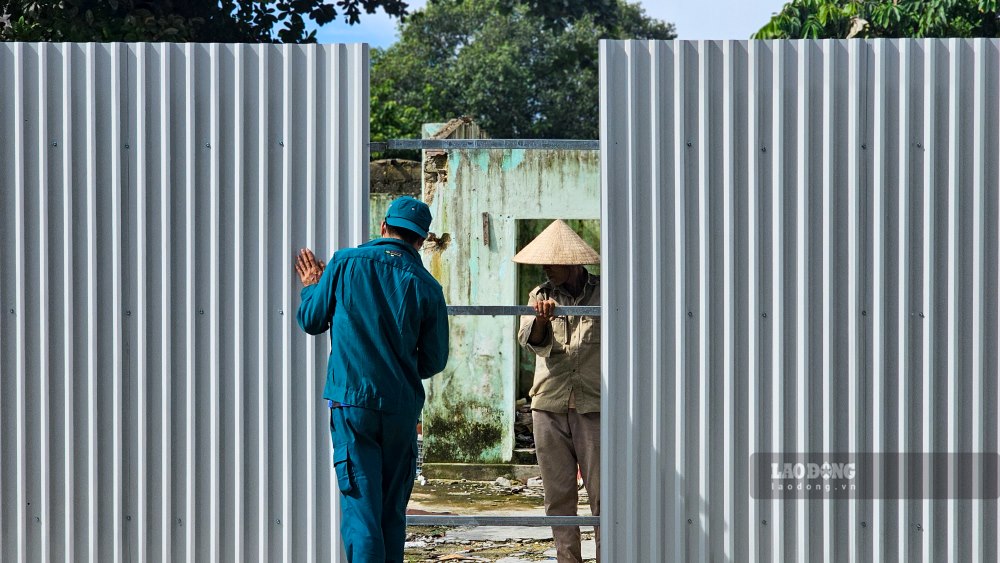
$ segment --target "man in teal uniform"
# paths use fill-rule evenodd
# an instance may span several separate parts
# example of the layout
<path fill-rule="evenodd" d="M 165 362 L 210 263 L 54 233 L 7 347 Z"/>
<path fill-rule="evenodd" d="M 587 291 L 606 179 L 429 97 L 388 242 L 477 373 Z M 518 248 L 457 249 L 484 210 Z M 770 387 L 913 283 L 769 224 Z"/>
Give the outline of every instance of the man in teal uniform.
<path fill-rule="evenodd" d="M 353 563 L 403 562 L 405 534 L 405 512 L 415 476 L 417 454 L 416 423 L 425 398 L 422 381 L 445 369 L 449 343 L 447 310 L 441 286 L 423 266 L 418 252 L 427 236 L 432 217 L 428 206 L 410 196 L 393 201 L 381 226 L 382 237 L 357 247 L 336 252 L 326 267 L 309 249 L 300 250 L 295 268 L 304 286 L 296 320 L 306 333 L 318 335 L 330 328 L 331 348 L 323 397 L 330 402 L 334 465 L 341 496 L 341 533 L 348 560 Z"/>

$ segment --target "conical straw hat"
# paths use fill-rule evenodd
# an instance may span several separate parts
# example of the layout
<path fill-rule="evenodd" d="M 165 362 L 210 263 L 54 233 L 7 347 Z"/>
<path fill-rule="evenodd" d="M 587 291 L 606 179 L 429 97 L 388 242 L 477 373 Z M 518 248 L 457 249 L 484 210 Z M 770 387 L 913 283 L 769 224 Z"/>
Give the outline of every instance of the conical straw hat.
<path fill-rule="evenodd" d="M 596 264 L 600 263 L 600 256 L 575 232 L 565 223 L 561 220 L 555 220 L 546 229 L 514 256 L 513 261 L 517 263 L 547 265 L 577 265 Z"/>

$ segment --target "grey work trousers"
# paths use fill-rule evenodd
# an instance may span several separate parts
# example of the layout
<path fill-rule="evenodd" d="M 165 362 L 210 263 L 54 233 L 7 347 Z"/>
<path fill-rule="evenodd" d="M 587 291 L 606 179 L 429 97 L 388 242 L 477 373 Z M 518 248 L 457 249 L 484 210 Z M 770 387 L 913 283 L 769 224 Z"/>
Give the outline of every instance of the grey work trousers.
<path fill-rule="evenodd" d="M 577 515 L 578 498 L 577 471 L 578 464 L 588 494 L 592 515 L 600 516 L 600 412 L 581 414 L 571 408 L 567 414 L 533 410 L 533 429 L 537 456 L 543 482 L 546 515 Z M 579 526 L 558 526 L 553 528 L 558 563 L 582 563 Z M 600 528 L 595 527 L 598 556 L 600 562 Z"/>

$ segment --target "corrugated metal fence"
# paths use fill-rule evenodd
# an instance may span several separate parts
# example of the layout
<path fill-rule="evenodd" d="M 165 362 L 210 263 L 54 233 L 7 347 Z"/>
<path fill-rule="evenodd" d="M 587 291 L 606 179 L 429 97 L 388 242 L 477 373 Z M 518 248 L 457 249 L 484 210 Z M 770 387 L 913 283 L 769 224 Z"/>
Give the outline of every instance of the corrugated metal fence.
<path fill-rule="evenodd" d="M 996 452 L 998 448 L 998 178 L 1000 174 L 1000 44 L 997 40 L 757 41 L 753 42 L 603 42 L 601 50 L 604 318 L 604 553 L 610 561 L 997 561 L 998 505 L 996 500 L 757 501 L 749 494 L 751 452 Z"/>
<path fill-rule="evenodd" d="M 368 54 L 366 45 L 282 46 L 123 44 L 7 44 L 0 45 L 0 309 L 0 451 L 0 536 L 2 561 L 276 561 L 331 560 L 338 528 L 331 511 L 328 413 L 319 400 L 327 348 L 293 326 L 299 294 L 291 273 L 293 251 L 306 245 L 324 252 L 363 241 L 367 226 Z"/>

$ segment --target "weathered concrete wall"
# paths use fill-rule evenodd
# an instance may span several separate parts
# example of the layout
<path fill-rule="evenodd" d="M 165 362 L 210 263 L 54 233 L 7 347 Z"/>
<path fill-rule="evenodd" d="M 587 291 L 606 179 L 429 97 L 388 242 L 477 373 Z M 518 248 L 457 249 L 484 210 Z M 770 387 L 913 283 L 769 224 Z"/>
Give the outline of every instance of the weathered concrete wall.
<path fill-rule="evenodd" d="M 380 234 L 380 226 L 390 203 L 399 196 L 406 195 L 420 197 L 421 189 L 421 163 L 416 161 L 397 159 L 386 159 L 370 162 L 369 167 L 370 182 L 369 217 L 369 239 L 378 238 Z"/>
<path fill-rule="evenodd" d="M 526 300 L 526 296 L 517 295 L 517 267 L 511 260 L 516 251 L 517 235 L 516 221 L 523 219 L 596 219 L 600 217 L 600 179 L 599 154 L 594 151 L 504 150 L 474 150 L 425 153 L 423 200 L 429 204 L 434 216 L 433 231 L 445 242 L 425 246 L 424 263 L 443 286 L 449 305 L 513 305 Z M 514 317 L 451 317 L 451 357 L 445 372 L 427 381 L 428 400 L 423 411 L 425 462 L 509 463 L 514 449 L 513 425 L 517 367 Z"/>

